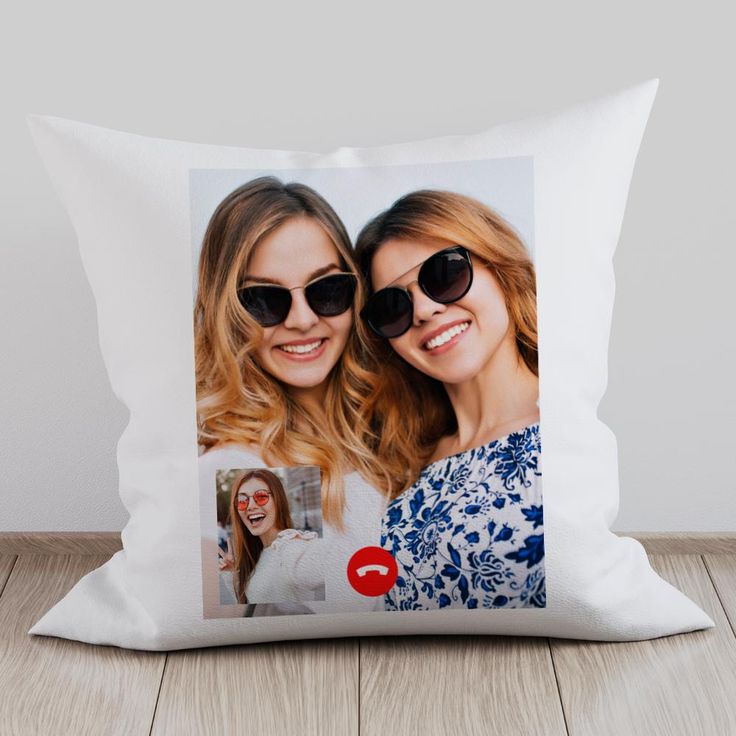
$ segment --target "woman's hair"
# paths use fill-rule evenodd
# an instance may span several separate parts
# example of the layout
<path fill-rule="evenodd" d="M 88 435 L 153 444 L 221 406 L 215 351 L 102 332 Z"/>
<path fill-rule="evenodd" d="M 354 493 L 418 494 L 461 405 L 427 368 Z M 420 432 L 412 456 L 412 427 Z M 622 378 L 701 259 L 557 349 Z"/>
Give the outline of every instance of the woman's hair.
<path fill-rule="evenodd" d="M 337 250 L 342 270 L 358 274 L 347 230 L 333 209 L 317 192 L 300 183 L 285 184 L 272 176 L 252 180 L 231 193 L 218 205 L 207 227 L 200 256 L 197 293 L 194 316 L 198 441 L 205 449 L 227 442 L 258 445 L 264 461 L 271 465 L 313 465 L 321 467 L 323 517 L 341 529 L 345 501 L 342 470 L 346 463 L 378 487 L 385 485 L 386 474 L 371 451 L 375 437 L 365 417 L 364 398 L 372 392 L 378 375 L 370 368 L 372 357 L 366 353 L 367 331 L 360 320 L 356 320 L 341 358 L 327 377 L 326 416 L 319 417 L 309 408 L 296 401 L 286 386 L 266 372 L 253 357 L 264 330 L 242 306 L 236 294 L 256 245 L 268 234 L 294 217 L 309 217 L 321 226 Z M 359 277 L 353 309 L 358 310 L 364 302 L 364 287 Z"/>
<path fill-rule="evenodd" d="M 255 569 L 263 549 L 261 538 L 250 533 L 243 522 L 237 509 L 238 493 L 242 484 L 253 478 L 263 480 L 271 492 L 276 511 L 275 525 L 279 531 L 293 527 L 288 500 L 283 484 L 277 475 L 266 469 L 247 470 L 235 479 L 232 486 L 230 506 L 230 519 L 232 526 L 233 550 L 235 565 L 233 576 L 234 589 L 239 603 L 247 603 L 246 588 Z"/>
<path fill-rule="evenodd" d="M 534 374 L 538 376 L 536 281 L 533 264 L 520 238 L 503 218 L 479 201 L 463 195 L 444 191 L 420 190 L 404 196 L 365 225 L 357 238 L 356 257 L 370 293 L 372 292 L 371 267 L 373 258 L 379 247 L 389 239 L 431 239 L 465 247 L 483 264 L 490 269 L 502 288 L 510 319 L 514 327 L 519 357 Z M 369 334 L 369 347 L 381 367 L 379 384 L 367 407 L 368 414 L 383 426 L 376 452 L 394 478 L 398 478 L 397 469 L 404 466 L 408 480 L 401 488 L 394 484 L 388 494 L 394 498 L 416 478 L 435 448 L 440 438 L 457 430 L 455 414 L 443 385 L 410 365 L 394 352 L 388 340 Z"/>

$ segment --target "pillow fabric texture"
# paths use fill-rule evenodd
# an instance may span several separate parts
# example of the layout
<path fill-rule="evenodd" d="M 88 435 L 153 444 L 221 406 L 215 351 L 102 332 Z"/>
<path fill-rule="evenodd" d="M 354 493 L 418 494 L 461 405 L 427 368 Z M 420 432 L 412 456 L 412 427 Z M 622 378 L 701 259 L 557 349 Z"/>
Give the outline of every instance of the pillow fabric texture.
<path fill-rule="evenodd" d="M 695 604 L 652 571 L 641 543 L 610 532 L 619 502 L 615 437 L 595 414 L 606 387 L 608 342 L 614 295 L 613 253 L 618 239 L 632 170 L 658 84 L 650 81 L 610 96 L 544 117 L 495 127 L 481 133 L 371 148 L 340 148 L 327 155 L 196 144 L 143 137 L 49 116 L 28 116 L 32 136 L 76 230 L 83 264 L 96 300 L 101 348 L 113 390 L 131 414 L 118 446 L 119 494 L 131 518 L 122 533 L 124 549 L 83 579 L 32 627 L 30 633 L 145 650 L 164 650 L 304 638 L 422 634 L 500 634 L 618 641 L 644 639 L 713 627 L 713 621 Z M 320 511 L 320 468 L 309 462 L 272 462 L 259 450 L 231 443 L 203 451 L 199 430 L 193 309 L 200 249 L 207 221 L 225 194 L 266 174 L 286 182 L 305 181 L 333 205 L 354 239 L 364 224 L 401 195 L 421 189 L 458 191 L 503 213 L 533 255 L 538 323 L 539 418 L 476 447 L 448 451 L 426 465 L 409 490 L 386 500 L 379 487 L 354 469 L 344 477 L 345 510 L 343 530 Z M 242 470 L 274 468 L 292 505 L 292 523 L 267 542 L 257 533 L 277 492 L 248 485 Z M 240 538 L 261 539 L 260 556 L 242 595 L 237 594 L 235 546 Z M 441 358 L 444 343 L 458 339 L 457 331 L 433 337 L 427 350 Z M 461 251 L 440 255 L 459 269 L 468 269 Z M 477 467 L 492 460 L 495 476 L 477 476 Z M 215 500 L 222 496 L 230 507 L 218 515 Z M 463 310 L 463 298 L 437 309 Z M 476 285 L 482 271 L 471 253 Z M 476 481 L 458 487 L 458 474 Z M 304 341 L 291 352 L 312 350 Z M 488 570 L 508 578 L 502 585 Z"/>

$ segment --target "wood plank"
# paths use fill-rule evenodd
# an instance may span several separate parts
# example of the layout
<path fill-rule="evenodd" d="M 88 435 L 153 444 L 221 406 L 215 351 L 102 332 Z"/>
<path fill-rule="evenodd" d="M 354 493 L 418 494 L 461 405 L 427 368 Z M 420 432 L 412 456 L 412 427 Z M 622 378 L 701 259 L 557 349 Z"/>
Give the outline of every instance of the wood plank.
<path fill-rule="evenodd" d="M 616 532 L 617 536 L 627 536 L 638 540 L 645 548 L 648 554 L 672 555 L 693 554 L 701 555 L 706 554 L 736 554 L 736 532 L 638 532 L 634 533 Z"/>
<path fill-rule="evenodd" d="M 731 625 L 733 631 L 736 632 L 736 555 L 705 555 L 704 561 Z"/>
<path fill-rule="evenodd" d="M 0 532 L 0 554 L 58 554 L 81 555 L 104 555 L 109 558 L 116 552 L 122 549 L 121 532 Z"/>
<path fill-rule="evenodd" d="M 209 734 L 267 734 L 271 736 L 313 734 L 343 736 L 358 733 L 358 643 L 353 638 L 260 644 L 169 652 L 151 736 L 174 734 L 178 736 Z"/>
<path fill-rule="evenodd" d="M 420 637 L 361 638 L 361 736 L 383 736 L 394 733 L 433 736 L 483 734 L 566 735 L 566 731 L 547 640 L 542 638 L 483 636 Z"/>
<path fill-rule="evenodd" d="M 558 681 L 570 735 L 626 736 L 690 736 L 694 734 L 736 734 L 736 641 L 700 556 L 654 556 L 650 558 L 653 569 L 699 604 L 716 621 L 716 628 L 640 642 L 582 642 L 558 639 L 550 639 Z"/>
<path fill-rule="evenodd" d="M 0 554 L 0 596 L 1 596 L 9 576 L 16 560 L 16 555 L 12 554 Z"/>
<path fill-rule="evenodd" d="M 0 659 L 0 690 L 4 705 L 0 710 L 0 734 L 118 734 L 132 736 L 149 733 L 165 655 L 160 653 L 139 652 L 110 647 L 94 646 L 52 637 L 28 636 L 27 631 L 45 611 L 58 601 L 82 576 L 105 561 L 105 557 L 22 555 L 18 559 L 0 600 L 0 627 L 2 647 Z"/>

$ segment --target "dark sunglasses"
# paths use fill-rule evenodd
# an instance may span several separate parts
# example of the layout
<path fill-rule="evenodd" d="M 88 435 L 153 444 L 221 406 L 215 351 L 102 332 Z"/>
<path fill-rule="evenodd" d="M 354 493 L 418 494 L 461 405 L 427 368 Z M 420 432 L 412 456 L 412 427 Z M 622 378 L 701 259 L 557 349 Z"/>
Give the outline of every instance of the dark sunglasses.
<path fill-rule="evenodd" d="M 433 301 L 444 304 L 455 302 L 463 297 L 469 290 L 473 281 L 473 271 L 470 253 L 462 246 L 454 246 L 435 253 L 423 262 L 418 274 L 417 282 L 422 291 Z M 370 297 L 365 306 L 361 311 L 361 317 L 378 336 L 386 338 L 394 338 L 404 334 L 413 324 L 413 303 L 411 295 L 407 288 L 398 286 L 389 286 L 378 291 Z"/>
<path fill-rule="evenodd" d="M 291 291 L 303 288 L 307 302 L 314 313 L 324 317 L 335 316 L 343 313 L 349 309 L 354 299 L 357 277 L 351 273 L 335 273 L 316 279 L 302 287 L 292 287 L 291 289 L 278 285 L 264 284 L 238 288 L 238 295 L 241 305 L 264 327 L 274 326 L 284 321 L 290 312 L 292 301 Z"/>

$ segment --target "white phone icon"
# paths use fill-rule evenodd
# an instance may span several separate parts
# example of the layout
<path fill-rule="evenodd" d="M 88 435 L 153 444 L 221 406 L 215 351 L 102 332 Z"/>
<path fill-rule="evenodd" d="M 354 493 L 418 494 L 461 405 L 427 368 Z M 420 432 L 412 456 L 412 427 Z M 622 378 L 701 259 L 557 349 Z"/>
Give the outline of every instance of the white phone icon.
<path fill-rule="evenodd" d="M 356 569 L 356 571 L 359 577 L 363 577 L 369 572 L 377 572 L 382 575 L 388 575 L 388 567 L 378 564 L 368 564 Z"/>

